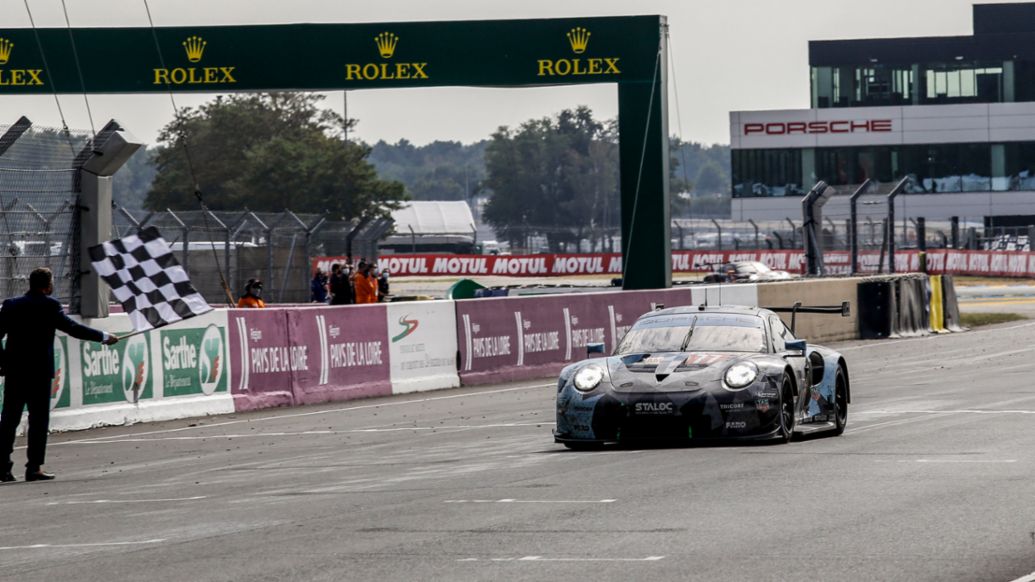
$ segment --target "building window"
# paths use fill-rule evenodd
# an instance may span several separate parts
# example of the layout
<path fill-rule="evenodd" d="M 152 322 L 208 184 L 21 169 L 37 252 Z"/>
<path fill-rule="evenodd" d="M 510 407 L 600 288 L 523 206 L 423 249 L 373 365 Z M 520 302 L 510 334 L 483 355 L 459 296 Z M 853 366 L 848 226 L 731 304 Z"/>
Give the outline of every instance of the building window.
<path fill-rule="evenodd" d="M 993 103 L 1003 101 L 1003 63 L 981 65 L 961 64 L 925 65 L 923 73 L 924 85 L 922 102 L 930 104 L 970 102 Z"/>
<path fill-rule="evenodd" d="M 763 149 L 761 150 L 736 150 L 732 151 L 733 197 L 771 197 L 800 196 L 804 195 L 802 176 L 802 149 Z"/>

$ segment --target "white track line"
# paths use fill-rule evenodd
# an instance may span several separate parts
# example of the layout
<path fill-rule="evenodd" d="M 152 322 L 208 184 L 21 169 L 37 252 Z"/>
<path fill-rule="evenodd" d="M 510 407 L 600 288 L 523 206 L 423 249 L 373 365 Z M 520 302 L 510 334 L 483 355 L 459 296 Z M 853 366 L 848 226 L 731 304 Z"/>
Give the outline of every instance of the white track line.
<path fill-rule="evenodd" d="M 616 499 L 586 500 L 529 500 L 507 499 L 490 500 L 478 499 L 468 500 L 464 499 L 456 500 L 443 500 L 444 503 L 454 504 L 477 503 L 475 504 L 494 503 L 536 504 L 608 504 L 616 502 Z"/>
<path fill-rule="evenodd" d="M 1035 572 L 1026 575 L 1009 582 L 1035 582 Z"/>
<path fill-rule="evenodd" d="M 0 551 L 15 550 L 38 549 L 63 548 L 79 548 L 102 547 L 128 546 L 137 545 L 155 544 L 167 541 L 164 539 L 152 539 L 148 540 L 121 542 L 109 542 L 91 543 L 69 544 L 38 544 L 19 546 L 0 546 Z"/>
<path fill-rule="evenodd" d="M 195 497 L 177 498 L 153 499 L 109 499 L 87 500 L 77 500 L 48 502 L 46 506 L 67 505 L 96 504 L 123 504 L 146 503 L 178 502 L 185 501 L 192 501 L 206 499 L 208 496 L 193 496 Z"/>
<path fill-rule="evenodd" d="M 452 399 L 490 395 L 548 387 L 555 387 L 556 383 L 527 385 L 503 389 L 424 398 L 394 402 L 392 401 L 375 404 L 363 405 L 331 409 L 234 420 L 224 422 L 142 432 L 129 435 L 115 435 L 51 443 L 51 446 L 100 442 L 111 439 L 117 439 L 123 436 L 136 437 L 157 434 L 163 434 L 212 428 L 246 423 L 295 418 L 393 406 L 400 406 Z"/>
<path fill-rule="evenodd" d="M 650 556 L 643 558 L 550 558 L 539 556 L 523 556 L 525 557 L 511 558 L 463 558 L 456 560 L 459 562 L 656 562 L 664 559 L 666 556 Z"/>

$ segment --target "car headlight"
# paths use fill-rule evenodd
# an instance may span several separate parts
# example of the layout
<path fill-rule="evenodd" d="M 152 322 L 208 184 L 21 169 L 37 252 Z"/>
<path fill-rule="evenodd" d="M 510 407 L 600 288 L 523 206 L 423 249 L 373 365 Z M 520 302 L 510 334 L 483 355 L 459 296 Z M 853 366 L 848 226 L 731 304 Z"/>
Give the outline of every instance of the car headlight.
<path fill-rule="evenodd" d="M 758 374 L 758 370 L 756 365 L 750 362 L 744 362 L 735 364 L 726 370 L 724 377 L 725 384 L 728 388 L 737 389 L 745 388 L 755 380 Z"/>
<path fill-rule="evenodd" d="M 576 374 L 574 378 L 574 385 L 576 389 L 585 392 L 591 391 L 599 385 L 603 378 L 604 374 L 603 370 L 599 366 L 593 365 L 589 365 L 580 369 Z"/>

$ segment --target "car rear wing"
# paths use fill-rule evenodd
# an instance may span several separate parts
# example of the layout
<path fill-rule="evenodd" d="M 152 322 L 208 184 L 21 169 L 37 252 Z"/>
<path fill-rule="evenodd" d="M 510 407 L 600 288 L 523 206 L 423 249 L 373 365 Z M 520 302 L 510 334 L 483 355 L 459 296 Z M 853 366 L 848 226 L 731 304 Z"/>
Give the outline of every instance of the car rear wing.
<path fill-rule="evenodd" d="M 767 307 L 768 310 L 777 313 L 791 313 L 791 332 L 795 334 L 796 319 L 797 313 L 826 314 L 839 314 L 843 317 L 851 317 L 851 305 L 849 301 L 843 301 L 840 306 L 803 306 L 801 302 L 796 302 L 790 307 Z"/>

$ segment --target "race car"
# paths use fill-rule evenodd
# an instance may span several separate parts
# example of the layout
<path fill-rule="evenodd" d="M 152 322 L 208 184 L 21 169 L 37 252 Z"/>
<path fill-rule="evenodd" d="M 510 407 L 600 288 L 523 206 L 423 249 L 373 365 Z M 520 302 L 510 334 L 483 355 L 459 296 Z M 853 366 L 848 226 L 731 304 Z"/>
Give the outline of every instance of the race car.
<path fill-rule="evenodd" d="M 796 435 L 824 432 L 839 436 L 846 428 L 851 385 L 846 360 L 839 352 L 795 338 L 792 330 L 798 313 L 850 313 L 848 302 L 839 307 L 810 307 L 766 308 L 729 306 L 664 308 L 641 316 L 621 340 L 610 357 L 594 357 L 566 367 L 560 373 L 556 403 L 555 441 L 575 450 L 638 440 L 767 439 L 788 442 Z M 790 330 L 776 312 L 791 312 L 792 325 Z M 586 351 L 603 355 L 603 344 L 591 344 Z"/>
<path fill-rule="evenodd" d="M 705 276 L 703 282 L 710 283 L 777 281 L 788 280 L 793 278 L 791 274 L 786 271 L 770 269 L 766 264 L 755 261 L 741 261 L 730 263 L 714 265 L 715 271 Z"/>

